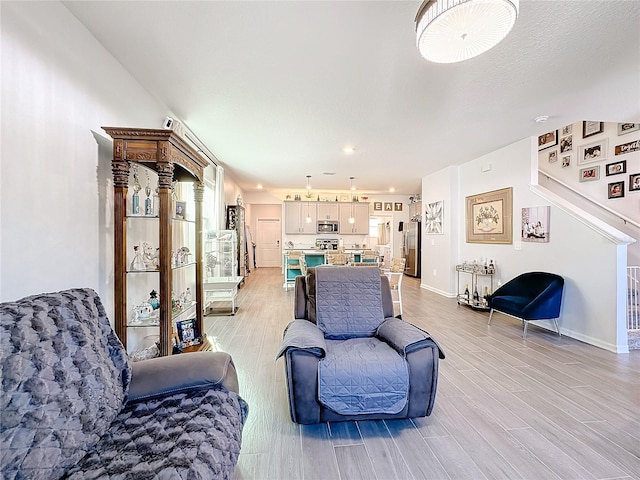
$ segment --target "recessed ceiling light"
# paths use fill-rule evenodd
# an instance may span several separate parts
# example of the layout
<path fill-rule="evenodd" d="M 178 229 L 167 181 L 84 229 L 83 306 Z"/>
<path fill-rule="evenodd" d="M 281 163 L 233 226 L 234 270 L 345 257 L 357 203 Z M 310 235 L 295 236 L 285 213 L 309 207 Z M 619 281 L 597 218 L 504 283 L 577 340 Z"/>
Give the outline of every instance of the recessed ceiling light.
<path fill-rule="evenodd" d="M 335 175 L 335 172 L 327 171 L 323 172 L 322 173 L 322 174 L 327 176 L 331 176 Z"/>
<path fill-rule="evenodd" d="M 390 191 L 391 193 L 395 192 L 395 188 L 394 187 L 390 187 L 389 189 L 389 193 Z"/>
<path fill-rule="evenodd" d="M 346 154 L 351 154 L 355 152 L 355 147 L 351 146 L 346 146 L 343 148 L 343 152 Z"/>
<path fill-rule="evenodd" d="M 262 184 L 258 184 L 257 186 L 257 190 L 258 188 L 259 190 L 263 188 Z"/>
<path fill-rule="evenodd" d="M 536 119 L 534 119 L 536 123 L 542 123 L 546 122 L 549 118 L 550 117 L 546 115 L 543 115 L 539 116 L 534 118 Z"/>

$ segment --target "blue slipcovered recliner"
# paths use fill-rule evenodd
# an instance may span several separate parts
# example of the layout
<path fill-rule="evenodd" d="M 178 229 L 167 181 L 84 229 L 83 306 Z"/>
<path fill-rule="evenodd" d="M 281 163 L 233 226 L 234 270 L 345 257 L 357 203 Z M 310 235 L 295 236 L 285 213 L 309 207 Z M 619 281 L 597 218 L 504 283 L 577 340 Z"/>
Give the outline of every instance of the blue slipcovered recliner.
<path fill-rule="evenodd" d="M 429 415 L 434 407 L 439 360 L 445 356 L 429 334 L 398 318 L 393 317 L 393 304 L 388 279 L 382 276 L 378 267 L 320 266 L 306 270 L 308 274 L 296 278 L 294 309 L 294 319 L 286 328 L 282 345 L 277 357 L 284 356 L 291 418 L 295 423 L 308 424 L 334 421 L 409 418 Z"/>
<path fill-rule="evenodd" d="M 564 286 L 564 278 L 558 275 L 544 272 L 528 272 L 518 276 L 498 288 L 493 294 L 488 297 L 488 304 L 490 308 L 490 312 L 488 324 L 490 324 L 494 311 L 502 313 L 521 319 L 523 323 L 523 338 L 526 338 L 528 322 L 536 320 L 553 320 L 557 331 L 560 336 L 560 332 L 557 320 L 560 314 L 561 305 Z"/>

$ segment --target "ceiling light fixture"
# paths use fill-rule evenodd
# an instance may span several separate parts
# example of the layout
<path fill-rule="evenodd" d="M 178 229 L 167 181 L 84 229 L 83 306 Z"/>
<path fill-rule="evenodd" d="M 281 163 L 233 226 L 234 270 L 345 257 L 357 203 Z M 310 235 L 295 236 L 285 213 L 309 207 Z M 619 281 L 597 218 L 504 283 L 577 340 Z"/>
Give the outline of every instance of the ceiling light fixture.
<path fill-rule="evenodd" d="M 395 192 L 395 188 L 394 187 L 390 187 L 389 190 L 389 192 L 393 193 Z"/>
<path fill-rule="evenodd" d="M 310 209 L 309 200 L 311 197 L 311 187 L 310 180 L 311 176 L 307 175 L 306 177 L 307 181 L 306 189 L 308 190 L 307 197 L 307 215 L 305 219 L 305 223 L 312 223 L 312 219 L 310 215 Z"/>
<path fill-rule="evenodd" d="M 354 209 L 353 200 L 353 196 L 352 199 L 350 215 L 348 219 L 348 223 L 351 224 L 355 224 Z M 355 177 L 351 176 L 349 177 L 350 183 L 350 189 L 352 192 L 356 190 L 356 188 L 353 183 Z"/>
<path fill-rule="evenodd" d="M 451 63 L 460 62 L 477 56 L 491 49 L 506 37 L 511 30 L 518 16 L 519 10 L 519 0 L 425 0 L 418 11 L 415 19 L 416 27 L 417 47 L 424 59 L 437 63 Z"/>
<path fill-rule="evenodd" d="M 542 116 L 535 117 L 534 121 L 537 123 L 543 123 L 547 121 L 548 121 L 549 117 L 550 116 L 544 115 L 540 115 Z"/>
<path fill-rule="evenodd" d="M 346 146 L 343 148 L 343 152 L 346 154 L 351 154 L 355 152 L 355 147 L 351 146 Z"/>

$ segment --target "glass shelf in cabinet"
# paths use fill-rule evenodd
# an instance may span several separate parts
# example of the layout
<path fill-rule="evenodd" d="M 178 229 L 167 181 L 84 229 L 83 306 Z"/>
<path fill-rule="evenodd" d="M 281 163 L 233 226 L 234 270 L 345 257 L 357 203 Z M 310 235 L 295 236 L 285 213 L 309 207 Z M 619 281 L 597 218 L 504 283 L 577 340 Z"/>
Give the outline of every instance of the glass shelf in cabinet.
<path fill-rule="evenodd" d="M 152 269 L 146 270 L 132 270 L 128 269 L 126 272 L 127 274 L 132 273 L 157 273 L 160 271 L 157 269 L 150 270 Z"/>
<path fill-rule="evenodd" d="M 172 315 L 174 318 L 184 314 L 194 307 L 198 303 L 195 301 L 190 301 L 192 302 L 187 302 L 179 308 L 173 309 L 172 310 Z"/>
<path fill-rule="evenodd" d="M 128 218 L 143 219 L 156 219 L 156 221 L 159 217 L 156 215 L 132 214 L 128 214 L 124 217 Z"/>
<path fill-rule="evenodd" d="M 196 265 L 196 262 L 191 262 L 183 264 L 180 265 L 172 266 L 172 269 L 175 270 L 188 267 L 195 265 Z"/>

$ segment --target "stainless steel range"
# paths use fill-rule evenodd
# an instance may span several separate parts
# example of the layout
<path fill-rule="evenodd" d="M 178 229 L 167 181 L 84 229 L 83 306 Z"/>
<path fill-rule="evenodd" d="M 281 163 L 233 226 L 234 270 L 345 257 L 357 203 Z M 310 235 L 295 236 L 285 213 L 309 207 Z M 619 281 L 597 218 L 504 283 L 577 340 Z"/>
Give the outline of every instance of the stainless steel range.
<path fill-rule="evenodd" d="M 339 240 L 337 239 L 318 238 L 315 243 L 316 247 L 316 249 L 323 250 L 338 250 Z"/>

